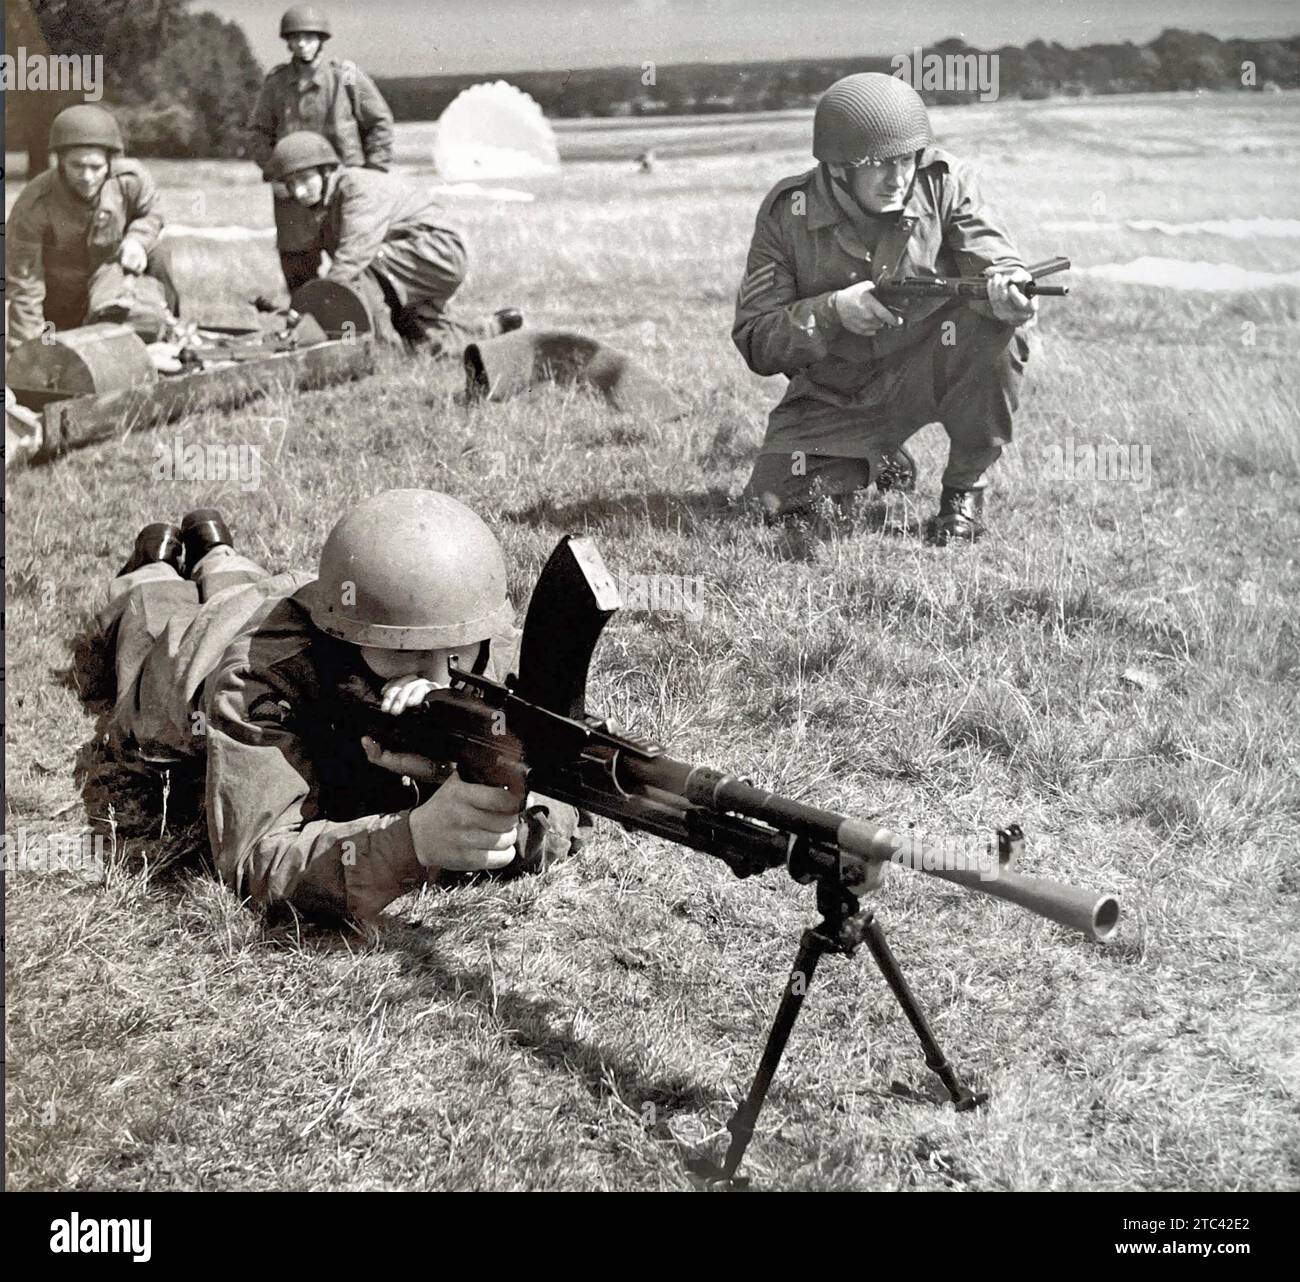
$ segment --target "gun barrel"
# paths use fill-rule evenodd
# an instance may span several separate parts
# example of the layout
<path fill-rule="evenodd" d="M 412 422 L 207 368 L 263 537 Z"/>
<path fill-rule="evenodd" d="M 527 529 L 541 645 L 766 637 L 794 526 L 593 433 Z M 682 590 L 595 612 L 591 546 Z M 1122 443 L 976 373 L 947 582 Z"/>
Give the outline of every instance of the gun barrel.
<path fill-rule="evenodd" d="M 1113 934 L 1118 924 L 1120 913 L 1119 902 L 1114 896 L 1052 880 L 1025 876 L 1015 872 L 1000 872 L 992 879 L 982 880 L 978 872 L 935 871 L 932 875 L 961 884 L 965 887 L 1011 903 L 1083 934 L 1096 942 L 1104 941 Z"/>
<path fill-rule="evenodd" d="M 836 848 L 869 864 L 900 862 L 916 870 L 1008 902 L 1079 932 L 1098 943 L 1113 934 L 1119 919 L 1119 902 L 1112 896 L 1054 881 L 1024 876 L 1014 870 L 1014 858 L 1002 858 L 994 865 L 971 858 L 966 869 L 925 868 L 907 837 L 873 823 L 847 817 L 759 789 L 727 773 L 662 757 L 645 761 L 626 756 L 620 763 L 618 774 L 621 786 L 679 798 L 686 803 L 753 819 L 782 831 L 802 834 L 828 849 Z"/>
<path fill-rule="evenodd" d="M 1070 269 L 1071 265 L 1070 259 L 1065 256 L 1057 256 L 1030 266 L 1027 269 L 1031 276 L 1036 279 Z"/>

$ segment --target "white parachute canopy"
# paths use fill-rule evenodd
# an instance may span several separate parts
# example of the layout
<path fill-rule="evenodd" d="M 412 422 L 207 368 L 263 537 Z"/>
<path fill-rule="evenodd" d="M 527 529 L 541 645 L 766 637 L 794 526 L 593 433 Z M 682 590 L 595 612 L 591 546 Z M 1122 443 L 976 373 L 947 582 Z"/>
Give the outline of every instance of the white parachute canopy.
<path fill-rule="evenodd" d="M 557 172 L 560 164 L 555 135 L 536 100 L 506 81 L 476 84 L 461 92 L 448 106 L 439 118 L 432 155 L 439 177 L 448 182 L 491 179 L 513 179 L 547 175 Z"/>

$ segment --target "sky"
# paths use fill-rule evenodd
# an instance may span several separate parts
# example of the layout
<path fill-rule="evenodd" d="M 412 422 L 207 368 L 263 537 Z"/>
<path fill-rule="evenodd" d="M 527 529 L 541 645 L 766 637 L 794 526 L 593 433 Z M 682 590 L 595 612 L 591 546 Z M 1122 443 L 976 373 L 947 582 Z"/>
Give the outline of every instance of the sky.
<path fill-rule="evenodd" d="M 1295 0 L 1254 0 L 1245 6 L 1226 0 L 971 0 L 755 0 L 317 0 L 334 21 L 335 37 L 330 52 L 353 59 L 374 75 L 403 75 L 574 68 L 696 61 L 720 62 L 860 54 L 889 56 L 955 35 L 982 49 L 1040 38 L 1068 46 L 1129 40 L 1141 44 L 1171 25 L 1221 36 L 1280 37 L 1300 32 Z M 191 11 L 209 10 L 240 22 L 264 67 L 285 59 L 277 31 L 283 0 L 192 0 Z"/>

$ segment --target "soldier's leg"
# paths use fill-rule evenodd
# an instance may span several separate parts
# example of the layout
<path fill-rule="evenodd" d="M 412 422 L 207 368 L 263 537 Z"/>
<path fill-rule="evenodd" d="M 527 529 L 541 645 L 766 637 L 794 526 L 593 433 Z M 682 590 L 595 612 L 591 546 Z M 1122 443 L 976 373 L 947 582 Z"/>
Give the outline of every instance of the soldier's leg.
<path fill-rule="evenodd" d="M 163 282 L 153 275 L 127 273 L 118 262 L 109 262 L 99 267 L 90 278 L 88 289 L 88 307 L 84 324 L 110 321 L 129 325 L 146 342 L 156 341 L 166 332 L 168 308 Z"/>
<path fill-rule="evenodd" d="M 380 274 L 371 268 L 358 277 L 348 282 L 348 286 L 362 298 L 370 315 L 376 341 L 392 346 L 409 345 L 419 336 L 417 332 L 409 331 L 403 320 L 401 302 L 393 291 L 391 284 Z"/>
<path fill-rule="evenodd" d="M 464 244 L 456 233 L 444 228 L 424 228 L 406 238 L 385 243 L 372 268 L 399 304 L 394 323 L 402 335 L 434 354 L 445 352 L 457 354 L 475 334 L 454 316 L 449 307 L 450 300 L 463 282 L 468 268 L 468 256 Z"/>
<path fill-rule="evenodd" d="M 986 475 L 1012 437 L 1013 416 L 1019 404 L 1019 390 L 1030 351 L 1024 330 L 981 315 L 964 304 L 945 312 L 938 339 L 931 347 L 931 394 L 934 404 L 932 419 L 942 423 L 950 441 L 948 462 L 943 477 L 943 487 L 958 490 L 978 490 L 986 484 Z"/>
<path fill-rule="evenodd" d="M 756 462 L 741 498 L 758 500 L 767 514 L 774 517 L 806 509 L 820 497 L 843 501 L 856 491 L 866 488 L 872 479 L 871 461 L 867 459 L 803 454 L 796 451 L 783 454 L 761 454 Z"/>
<path fill-rule="evenodd" d="M 171 247 L 165 242 L 160 242 L 148 256 L 146 274 L 159 281 L 162 286 L 166 307 L 172 316 L 179 317 L 181 313 L 180 296 L 173 277 Z"/>
<path fill-rule="evenodd" d="M 189 578 L 197 587 L 200 600 L 205 603 L 212 599 L 215 594 L 228 588 L 242 586 L 259 581 L 269 576 L 269 572 L 256 562 L 238 552 L 230 545 L 222 544 L 212 548 L 188 570 Z"/>
<path fill-rule="evenodd" d="M 181 576 L 169 565 L 154 562 L 116 578 L 109 584 L 107 604 L 96 619 L 105 644 L 113 648 L 117 698 L 109 724 L 110 739 L 116 748 L 137 751 L 143 756 L 169 760 L 178 755 L 169 749 L 159 750 L 155 731 L 159 710 L 141 685 L 155 692 L 159 686 L 158 669 L 175 650 L 178 640 L 200 609 L 199 587 Z"/>
<path fill-rule="evenodd" d="M 203 608 L 221 592 L 267 578 L 266 570 L 226 545 L 219 545 L 202 557 L 185 580 L 168 564 L 151 563 L 114 579 L 109 585 L 109 602 L 97 618 L 101 633 L 114 650 L 117 696 L 109 727 L 111 742 L 147 760 L 168 761 L 202 751 L 202 742 L 191 723 L 193 702 L 210 665 L 212 647 L 203 641 L 215 616 Z M 219 611 L 229 608 L 219 603 L 211 608 Z"/>

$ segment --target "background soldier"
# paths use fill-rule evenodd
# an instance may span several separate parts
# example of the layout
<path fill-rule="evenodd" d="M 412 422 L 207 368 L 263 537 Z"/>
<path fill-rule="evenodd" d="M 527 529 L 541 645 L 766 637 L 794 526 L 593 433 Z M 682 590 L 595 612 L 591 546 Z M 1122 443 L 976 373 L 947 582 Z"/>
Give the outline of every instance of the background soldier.
<path fill-rule="evenodd" d="M 277 141 L 289 134 L 307 129 L 327 137 L 344 165 L 385 171 L 393 160 L 393 118 L 390 109 L 369 77 L 351 62 L 324 57 L 322 49 L 331 32 L 330 20 L 315 7 L 293 6 L 284 13 L 279 31 L 291 54 L 290 62 L 275 66 L 265 79 L 250 121 L 253 157 L 267 180 L 272 182 L 277 238 L 285 280 L 291 292 L 315 273 L 311 264 L 312 223 L 269 171 L 270 158 Z"/>
<path fill-rule="evenodd" d="M 362 677 L 391 714 L 449 682 L 449 664 L 500 678 L 513 658 L 515 639 L 503 554 L 492 532 L 472 511 L 444 493 L 401 489 L 359 503 L 337 523 L 322 550 L 319 574 L 272 575 L 235 551 L 225 521 L 212 508 L 191 512 L 180 525 L 147 525 L 111 588 L 99 625 L 114 647 L 117 695 L 108 731 L 115 747 L 150 761 L 173 761 L 206 752 L 206 807 L 211 847 L 220 876 L 237 892 L 264 906 L 288 903 L 303 912 L 371 918 L 393 899 L 448 870 L 537 869 L 569 852 L 578 813 L 562 803 L 464 782 L 449 764 L 391 752 L 341 729 L 340 698 L 349 680 Z"/>
<path fill-rule="evenodd" d="M 467 253 L 459 232 L 447 224 L 442 209 L 422 188 L 395 175 L 344 168 L 327 140 L 317 133 L 299 132 L 283 138 L 275 147 L 267 171 L 292 194 L 311 234 L 300 231 L 298 259 L 314 278 L 326 252 L 330 257 L 329 279 L 348 284 L 363 294 L 382 333 L 384 315 L 412 351 L 459 352 L 463 332 L 447 312 L 447 303 L 459 287 L 466 273 Z"/>
<path fill-rule="evenodd" d="M 47 323 L 62 331 L 102 320 L 128 323 L 148 342 L 159 338 L 179 305 L 163 253 L 157 248 L 163 223 L 152 178 L 138 162 L 124 158 L 122 136 L 114 116 L 97 106 L 86 104 L 69 107 L 54 118 L 48 144 L 58 159 L 55 166 L 32 177 L 16 200 L 7 226 L 6 291 L 9 307 L 7 347 L 38 337 Z"/>
<path fill-rule="evenodd" d="M 759 375 L 787 374 L 792 381 L 769 419 L 767 434 L 746 490 L 773 514 L 802 508 L 817 493 L 842 497 L 875 481 L 885 489 L 903 443 L 927 422 L 942 421 L 951 442 L 938 513 L 928 530 L 937 542 L 979 537 L 986 472 L 1009 440 L 1028 345 L 1020 326 L 1034 319 L 1037 304 L 1014 287 L 1031 278 L 998 221 L 981 199 L 971 175 L 934 143 L 928 114 L 917 92 L 895 76 L 866 72 L 837 81 L 821 98 L 815 112 L 813 150 L 819 167 L 776 184 L 761 206 L 737 302 L 733 338 L 750 368 Z M 989 302 L 919 298 L 886 308 L 873 294 L 883 275 L 980 275 L 990 276 Z"/>

